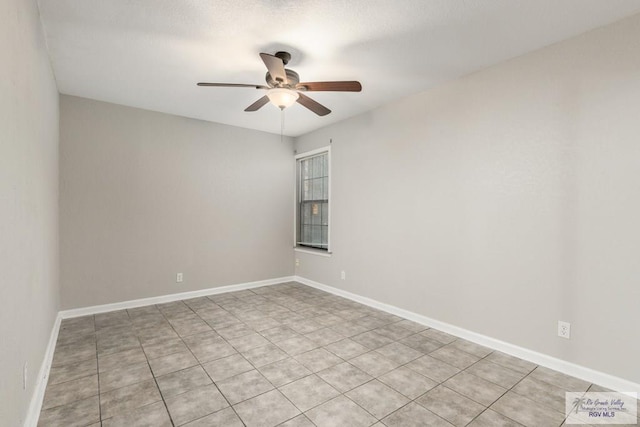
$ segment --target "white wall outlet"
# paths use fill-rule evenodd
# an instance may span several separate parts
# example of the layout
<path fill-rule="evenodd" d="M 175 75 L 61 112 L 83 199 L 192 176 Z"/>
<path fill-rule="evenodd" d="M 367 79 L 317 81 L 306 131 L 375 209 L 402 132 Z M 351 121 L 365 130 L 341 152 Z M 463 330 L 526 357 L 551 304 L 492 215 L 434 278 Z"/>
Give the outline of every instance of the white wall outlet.
<path fill-rule="evenodd" d="M 176 278 L 176 282 L 178 283 L 182 283 L 183 281 L 183 273 L 177 273 Z"/>
<path fill-rule="evenodd" d="M 23 390 L 26 390 L 27 388 L 28 374 L 28 366 L 27 362 L 25 362 L 23 368 Z"/>
<path fill-rule="evenodd" d="M 300 260 L 296 258 L 295 261 L 295 265 L 296 267 L 300 266 Z"/>
<path fill-rule="evenodd" d="M 342 280 L 346 280 L 346 273 L 345 271 L 341 271 L 341 278 Z"/>
<path fill-rule="evenodd" d="M 558 336 L 566 339 L 570 339 L 571 331 L 571 326 L 570 322 L 558 321 Z"/>

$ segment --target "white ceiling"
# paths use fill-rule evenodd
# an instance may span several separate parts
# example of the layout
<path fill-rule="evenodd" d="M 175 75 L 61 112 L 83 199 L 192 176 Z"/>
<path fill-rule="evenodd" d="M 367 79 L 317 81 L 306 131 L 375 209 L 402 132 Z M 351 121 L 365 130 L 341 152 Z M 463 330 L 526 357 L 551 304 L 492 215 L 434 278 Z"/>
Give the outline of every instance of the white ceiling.
<path fill-rule="evenodd" d="M 266 70 L 258 54 L 286 50 L 294 56 L 288 66 L 299 73 L 302 81 L 359 80 L 363 86 L 362 93 L 308 93 L 333 111 L 329 116 L 319 117 L 297 104 L 285 110 L 285 134 L 296 136 L 360 113 L 415 92 L 422 91 L 443 82 L 640 12 L 640 0 L 126 0 L 38 0 L 55 76 L 61 93 L 276 133 L 280 133 L 280 111 L 269 104 L 257 112 L 247 113 L 242 110 L 264 94 L 256 89 L 195 87 L 198 81 L 263 84 Z"/>

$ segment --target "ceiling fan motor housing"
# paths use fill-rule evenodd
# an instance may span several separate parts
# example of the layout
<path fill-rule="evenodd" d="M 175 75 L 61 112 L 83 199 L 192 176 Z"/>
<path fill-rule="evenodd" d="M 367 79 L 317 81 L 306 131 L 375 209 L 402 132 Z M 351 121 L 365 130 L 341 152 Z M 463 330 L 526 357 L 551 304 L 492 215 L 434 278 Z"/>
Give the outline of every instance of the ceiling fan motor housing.
<path fill-rule="evenodd" d="M 294 89 L 299 82 L 300 81 L 298 73 L 294 71 L 289 69 L 284 69 L 287 77 L 287 83 L 285 84 L 276 80 L 275 81 L 267 71 L 265 79 L 269 87 L 285 87 L 289 88 Z"/>
<path fill-rule="evenodd" d="M 273 55 L 281 59 L 285 66 L 286 65 L 287 65 L 291 58 L 291 54 L 289 52 L 284 51 L 280 51 L 276 52 L 275 55 Z"/>

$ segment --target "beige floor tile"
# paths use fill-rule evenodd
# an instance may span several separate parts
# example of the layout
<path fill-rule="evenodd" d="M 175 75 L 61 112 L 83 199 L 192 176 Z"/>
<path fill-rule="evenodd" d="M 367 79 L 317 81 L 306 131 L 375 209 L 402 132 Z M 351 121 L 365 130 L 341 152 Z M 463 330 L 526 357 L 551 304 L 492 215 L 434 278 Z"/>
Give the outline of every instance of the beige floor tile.
<path fill-rule="evenodd" d="M 147 359 L 142 348 L 138 347 L 133 349 L 107 355 L 101 355 L 98 360 L 99 372 L 101 373 L 109 371 L 117 368 L 121 368 L 125 366 L 142 363 L 146 363 Z"/>
<path fill-rule="evenodd" d="M 172 424 L 168 414 L 164 402 L 157 402 L 149 405 L 138 408 L 132 411 L 117 415 L 111 418 L 102 421 L 102 427 L 172 427 Z"/>
<path fill-rule="evenodd" d="M 106 372 L 99 374 L 100 384 L 100 392 L 103 393 L 129 385 L 148 380 L 153 378 L 149 365 L 146 360 L 143 362 L 124 366 L 112 369 Z"/>
<path fill-rule="evenodd" d="M 414 399 L 418 397 L 437 386 L 438 382 L 432 380 L 406 367 L 400 367 L 378 378 L 382 382 L 386 384 L 410 399 Z"/>
<path fill-rule="evenodd" d="M 257 368 L 288 358 L 290 356 L 274 344 L 270 343 L 269 344 L 242 352 L 242 355 Z"/>
<path fill-rule="evenodd" d="M 38 427 L 80 427 L 89 425 L 100 421 L 100 406 L 98 396 L 94 396 L 86 399 L 73 402 L 69 404 L 41 411 L 38 423 Z"/>
<path fill-rule="evenodd" d="M 100 405 L 102 418 L 105 419 L 118 415 L 161 400 L 161 396 L 154 380 L 150 380 L 135 384 L 100 394 Z"/>
<path fill-rule="evenodd" d="M 296 356 L 294 358 L 312 372 L 317 372 L 344 362 L 344 360 L 323 348 L 318 348 L 308 352 L 302 353 Z"/>
<path fill-rule="evenodd" d="M 470 423 L 468 426 L 471 427 L 519 427 L 522 425 L 490 409 L 487 409 Z"/>
<path fill-rule="evenodd" d="M 354 389 L 344 394 L 356 403 L 361 407 L 379 419 L 383 418 L 410 402 L 409 399 L 399 393 L 381 382 L 377 380 L 373 380 Z"/>
<path fill-rule="evenodd" d="M 178 371 L 162 376 L 156 378 L 156 381 L 162 395 L 166 399 L 181 394 L 196 388 L 211 384 L 212 382 L 209 376 L 201 366 L 195 366 L 193 367 Z"/>
<path fill-rule="evenodd" d="M 373 416 L 345 396 L 339 396 L 309 411 L 305 415 L 318 427 L 334 427 L 338 426 L 361 427 L 371 426 L 376 420 Z"/>
<path fill-rule="evenodd" d="M 324 370 L 317 373 L 318 376 L 338 390 L 343 393 L 348 391 L 373 379 L 373 377 L 356 367 L 346 362 L 345 362 Z"/>
<path fill-rule="evenodd" d="M 197 365 L 199 363 L 190 351 L 184 351 L 179 353 L 175 353 L 157 358 L 149 360 L 149 364 L 151 367 L 154 376 L 157 377 L 173 372 Z"/>
<path fill-rule="evenodd" d="M 262 375 L 264 375 L 274 386 L 279 387 L 311 374 L 311 372 L 293 358 L 288 358 L 264 366 L 258 369 Z"/>
<path fill-rule="evenodd" d="M 511 356 L 501 352 L 496 351 L 487 356 L 486 360 L 497 364 L 507 368 L 514 371 L 524 374 L 529 374 L 537 365 L 533 363 Z"/>
<path fill-rule="evenodd" d="M 477 362 L 480 358 L 451 346 L 449 344 L 429 353 L 429 356 L 440 360 L 459 369 L 465 369 Z"/>
<path fill-rule="evenodd" d="M 221 381 L 239 374 L 253 370 L 254 368 L 241 354 L 234 354 L 233 355 L 222 358 L 206 363 L 202 365 L 213 381 Z"/>
<path fill-rule="evenodd" d="M 481 378 L 463 371 L 443 383 L 447 387 L 485 406 L 489 406 L 507 392 L 507 389 L 499 386 Z"/>
<path fill-rule="evenodd" d="M 365 372 L 374 377 L 380 376 L 400 366 L 400 363 L 394 361 L 374 351 L 366 353 L 349 360 L 350 363 Z"/>
<path fill-rule="evenodd" d="M 227 379 L 216 382 L 220 390 L 232 405 L 256 396 L 257 395 L 272 390 L 274 387 L 265 377 L 256 370 L 252 370 L 232 377 Z"/>
<path fill-rule="evenodd" d="M 273 390 L 240 403 L 234 406 L 235 410 L 247 427 L 270 427 L 278 425 L 299 415 L 300 411 L 287 399 L 277 390 Z"/>
<path fill-rule="evenodd" d="M 57 406 L 66 405 L 73 402 L 86 399 L 90 397 L 98 395 L 98 375 L 85 377 L 53 385 L 47 387 L 42 407 L 42 409 L 49 409 Z"/>
<path fill-rule="evenodd" d="M 229 406 L 228 402 L 222 395 L 214 384 L 209 385 L 193 389 L 187 392 L 165 399 L 168 410 L 174 423 L 179 426 L 200 418 Z"/>
<path fill-rule="evenodd" d="M 491 406 L 492 410 L 521 424 L 528 427 L 557 426 L 561 425 L 565 417 L 563 413 L 551 410 L 544 406 L 530 399 L 510 391 Z"/>
<path fill-rule="evenodd" d="M 453 427 L 452 424 L 421 406 L 412 402 L 391 414 L 382 420 L 383 424 L 388 427 Z"/>
<path fill-rule="evenodd" d="M 228 407 L 188 423 L 183 426 L 188 427 L 214 427 L 218 426 L 223 427 L 244 427 L 244 425 L 231 407 Z"/>
<path fill-rule="evenodd" d="M 438 382 L 442 382 L 455 375 L 460 371 L 460 369 L 427 355 L 417 359 L 405 365 L 407 367 L 426 377 Z"/>
<path fill-rule="evenodd" d="M 51 368 L 48 380 L 48 387 L 56 384 L 98 374 L 97 373 L 97 358 L 92 358 L 80 362 L 54 367 Z"/>
<path fill-rule="evenodd" d="M 444 419 L 457 426 L 464 426 L 470 422 L 482 412 L 486 409 L 484 406 L 465 397 L 443 386 L 438 386 L 416 400 L 417 403 Z"/>
<path fill-rule="evenodd" d="M 280 388 L 280 390 L 299 410 L 304 412 L 333 398 L 341 394 L 336 389 L 324 381 L 319 377 L 315 375 L 311 375 L 295 381 Z"/>
<path fill-rule="evenodd" d="M 526 374 L 512 370 L 501 365 L 490 362 L 488 358 L 480 361 L 468 368 L 465 372 L 470 373 L 505 388 L 511 388 L 520 381 Z"/>

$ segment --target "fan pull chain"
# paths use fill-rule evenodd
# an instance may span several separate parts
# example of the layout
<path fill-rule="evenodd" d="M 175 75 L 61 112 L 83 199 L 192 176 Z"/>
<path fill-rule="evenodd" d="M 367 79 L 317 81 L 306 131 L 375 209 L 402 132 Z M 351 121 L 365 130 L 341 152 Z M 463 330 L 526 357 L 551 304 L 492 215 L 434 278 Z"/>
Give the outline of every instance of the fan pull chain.
<path fill-rule="evenodd" d="M 281 108 L 281 131 L 280 135 L 281 145 L 283 142 L 283 134 L 285 121 L 284 114 L 284 108 Z"/>

